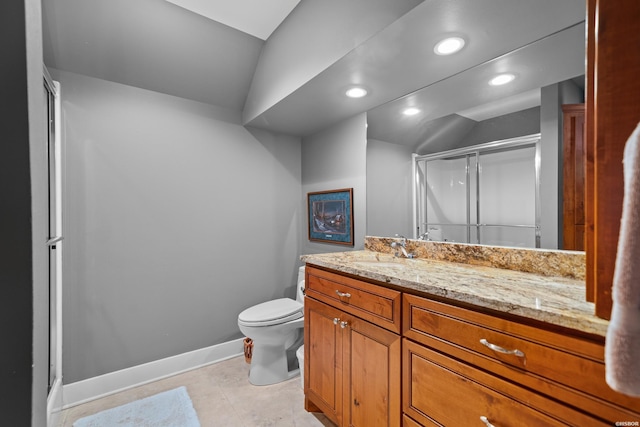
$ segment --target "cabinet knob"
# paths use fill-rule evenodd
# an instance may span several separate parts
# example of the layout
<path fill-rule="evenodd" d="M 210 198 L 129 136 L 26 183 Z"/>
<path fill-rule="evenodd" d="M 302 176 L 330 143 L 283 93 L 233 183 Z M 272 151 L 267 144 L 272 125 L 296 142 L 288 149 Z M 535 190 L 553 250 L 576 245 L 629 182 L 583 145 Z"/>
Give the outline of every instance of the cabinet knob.
<path fill-rule="evenodd" d="M 340 292 L 339 290 L 335 290 L 336 294 L 340 297 L 344 297 L 349 298 L 351 297 L 351 294 L 347 292 Z"/>
<path fill-rule="evenodd" d="M 484 423 L 486 427 L 496 427 L 484 416 L 480 416 L 480 420 Z"/>
<path fill-rule="evenodd" d="M 333 320 L 333 324 L 336 325 L 337 325 L 340 320 L 339 318 L 334 318 Z"/>
<path fill-rule="evenodd" d="M 340 326 L 342 329 L 347 328 L 345 327 L 349 324 L 348 323 L 347 321 L 342 321 L 341 323 L 340 321 Z"/>
<path fill-rule="evenodd" d="M 525 354 L 521 351 L 517 349 L 510 350 L 491 343 L 487 341 L 487 340 L 483 338 L 484 339 L 480 339 L 480 343 L 492 350 L 500 353 L 510 355 L 514 355 L 518 357 L 525 357 Z"/>

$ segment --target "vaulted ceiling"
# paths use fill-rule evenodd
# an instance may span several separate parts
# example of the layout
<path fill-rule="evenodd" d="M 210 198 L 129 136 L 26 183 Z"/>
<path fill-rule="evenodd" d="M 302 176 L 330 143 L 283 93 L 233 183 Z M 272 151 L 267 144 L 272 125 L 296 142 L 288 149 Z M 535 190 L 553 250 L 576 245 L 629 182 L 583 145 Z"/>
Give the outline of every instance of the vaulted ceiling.
<path fill-rule="evenodd" d="M 252 35 L 261 39 L 266 40 L 301 0 L 236 0 L 232 1 L 226 0 L 166 0 L 172 3 L 213 20 Z"/>
<path fill-rule="evenodd" d="M 420 89 L 427 90 L 423 98 L 431 100 L 429 120 L 558 81 L 584 74 L 584 0 L 428 0 L 283 0 L 281 5 L 261 12 L 257 7 L 268 2 L 257 0 L 43 0 L 44 59 L 47 66 L 219 106 L 242 113 L 244 124 L 296 135 L 308 135 L 355 114 L 370 111 L 377 107 L 392 109 L 388 101 L 406 102 L 406 95 Z M 524 77 L 522 87 L 515 85 L 498 95 L 475 86 L 479 76 L 515 66 Z M 468 43 L 460 53 L 447 57 L 434 56 L 433 46 L 443 35 L 462 35 Z M 367 96 L 356 100 L 344 98 L 344 88 L 359 83 L 370 89 Z M 559 69 L 550 64 L 556 58 L 563 64 Z M 521 57 L 523 66 L 514 58 Z"/>
<path fill-rule="evenodd" d="M 264 41 L 248 34 L 163 0 L 43 0 L 43 29 L 44 61 L 46 66 L 111 81 L 237 110 L 242 110 Z"/>

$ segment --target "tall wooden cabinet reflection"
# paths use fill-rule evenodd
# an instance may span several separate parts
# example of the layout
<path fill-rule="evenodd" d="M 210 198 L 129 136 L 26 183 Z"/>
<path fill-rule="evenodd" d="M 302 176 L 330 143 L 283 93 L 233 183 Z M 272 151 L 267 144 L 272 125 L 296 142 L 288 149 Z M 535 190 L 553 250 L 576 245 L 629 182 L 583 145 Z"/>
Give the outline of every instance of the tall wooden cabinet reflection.
<path fill-rule="evenodd" d="M 640 44 L 640 32 L 636 30 L 640 14 L 640 3 L 636 0 L 587 0 L 587 67 L 585 92 L 587 109 L 587 146 L 592 153 L 588 158 L 588 169 L 593 177 L 588 179 L 587 214 L 587 299 L 594 302 L 596 315 L 606 319 L 610 318 L 612 303 L 612 288 L 622 208 L 624 183 L 621 163 L 626 142 L 640 120 L 640 81 L 637 77 L 640 67 L 640 49 L 629 49 Z"/>
<path fill-rule="evenodd" d="M 400 359 L 401 355 L 400 324 L 400 293 L 395 291 L 307 266 L 305 310 L 305 406 L 307 410 L 322 412 L 339 426 L 367 427 L 372 426 L 400 426 Z"/>
<path fill-rule="evenodd" d="M 562 106 L 563 114 L 563 244 L 562 249 L 585 251 L 585 204 L 587 172 L 587 155 L 585 133 L 585 104 L 567 104 Z"/>

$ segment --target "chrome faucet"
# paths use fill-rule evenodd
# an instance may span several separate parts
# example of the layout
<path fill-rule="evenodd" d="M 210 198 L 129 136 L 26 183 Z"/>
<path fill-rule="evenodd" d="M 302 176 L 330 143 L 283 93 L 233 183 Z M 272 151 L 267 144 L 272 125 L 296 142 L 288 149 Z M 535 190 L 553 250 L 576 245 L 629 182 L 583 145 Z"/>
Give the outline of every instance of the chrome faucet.
<path fill-rule="evenodd" d="M 410 259 L 415 257 L 413 253 L 408 253 L 406 250 L 406 237 L 405 237 L 401 235 L 397 234 L 394 236 L 400 238 L 400 242 L 395 241 L 391 242 L 390 246 L 396 250 L 394 256 L 399 257 L 401 252 L 404 257 L 405 257 Z"/>
<path fill-rule="evenodd" d="M 430 241 L 434 240 L 431 238 L 430 231 L 435 231 L 439 230 L 438 228 L 433 226 L 429 226 L 425 232 L 419 235 L 418 240 Z"/>

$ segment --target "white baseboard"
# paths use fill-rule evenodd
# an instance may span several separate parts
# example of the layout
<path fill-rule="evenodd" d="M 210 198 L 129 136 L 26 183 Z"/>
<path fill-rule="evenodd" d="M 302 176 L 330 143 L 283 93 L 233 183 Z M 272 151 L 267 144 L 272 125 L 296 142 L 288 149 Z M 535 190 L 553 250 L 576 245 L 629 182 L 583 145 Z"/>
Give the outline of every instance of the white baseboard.
<path fill-rule="evenodd" d="M 52 427 L 57 426 L 60 417 L 60 413 L 62 409 L 63 405 L 63 387 L 62 382 L 60 378 L 56 378 L 47 398 L 47 426 Z"/>
<path fill-rule="evenodd" d="M 64 408 L 71 407 L 134 387 L 224 360 L 243 354 L 243 338 L 235 340 L 136 366 L 65 385 L 63 387 Z"/>

